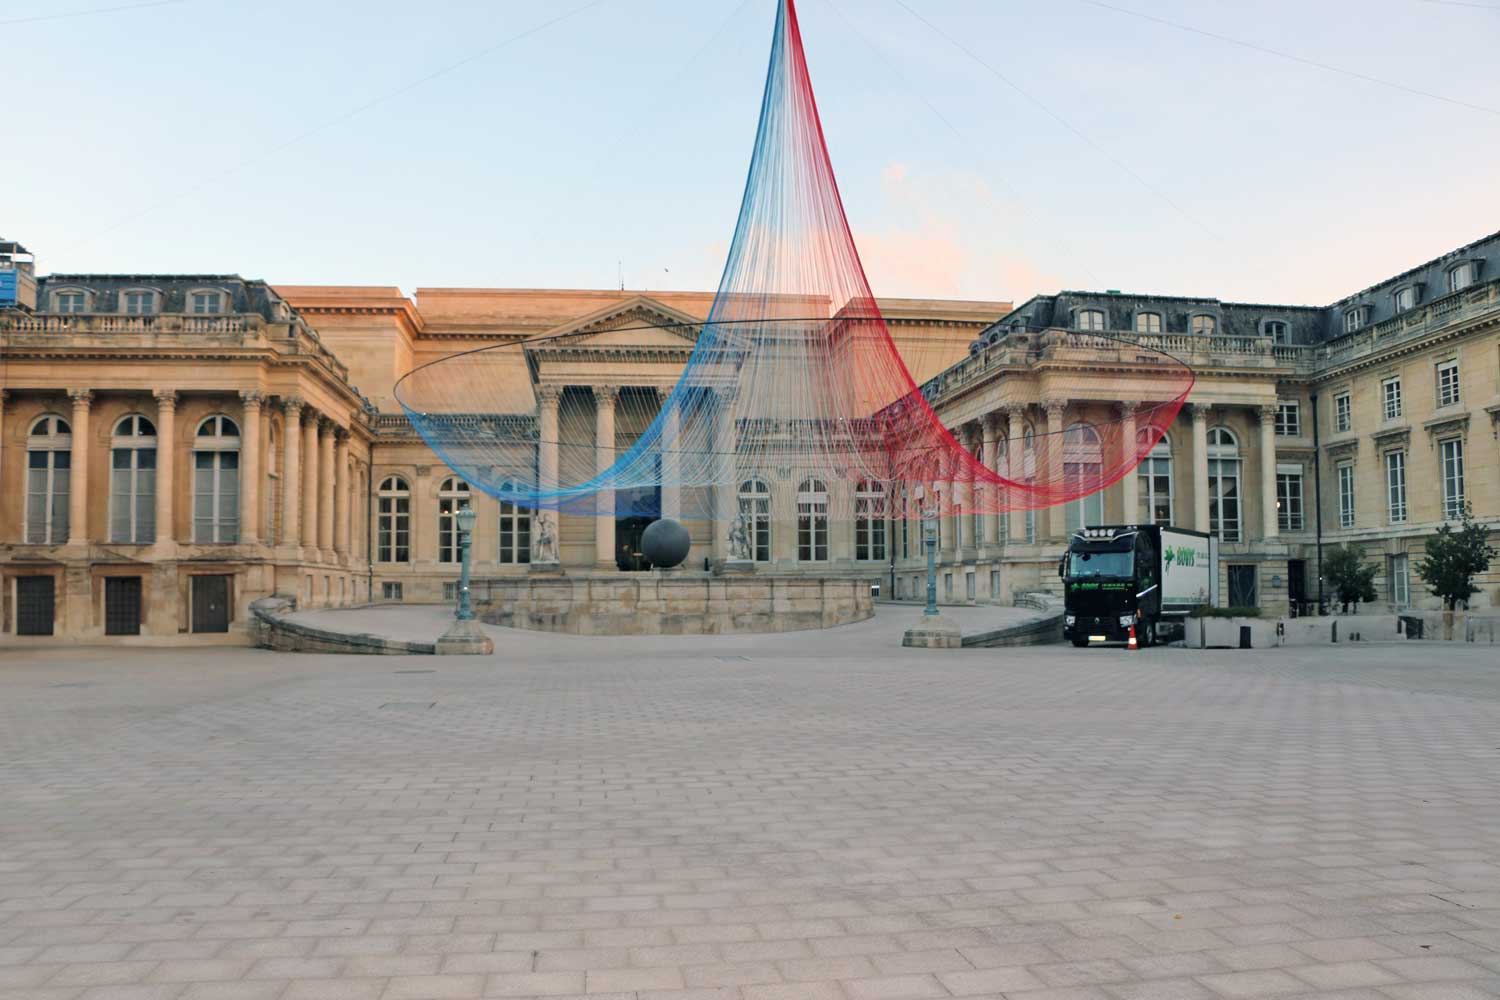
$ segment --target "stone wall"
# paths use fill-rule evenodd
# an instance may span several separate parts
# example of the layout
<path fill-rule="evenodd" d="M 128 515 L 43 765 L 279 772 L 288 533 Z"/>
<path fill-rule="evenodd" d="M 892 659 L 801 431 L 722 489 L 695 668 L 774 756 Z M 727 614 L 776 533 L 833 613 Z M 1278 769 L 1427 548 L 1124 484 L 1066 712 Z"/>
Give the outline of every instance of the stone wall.
<path fill-rule="evenodd" d="M 609 572 L 554 574 L 488 580 L 470 590 L 486 595 L 475 602 L 476 614 L 487 623 L 509 627 L 577 634 L 605 635 L 762 633 L 824 628 L 865 620 L 873 614 L 872 577 L 858 576 L 814 578 L 753 573 L 716 575 L 698 571 L 675 570 L 629 575 Z"/>

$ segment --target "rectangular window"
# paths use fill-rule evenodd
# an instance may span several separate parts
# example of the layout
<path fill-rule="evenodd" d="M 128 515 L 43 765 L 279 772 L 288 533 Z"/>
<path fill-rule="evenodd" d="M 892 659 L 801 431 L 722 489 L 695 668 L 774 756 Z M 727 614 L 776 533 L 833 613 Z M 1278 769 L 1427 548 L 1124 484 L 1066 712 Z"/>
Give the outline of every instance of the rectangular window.
<path fill-rule="evenodd" d="M 1460 373 L 1457 359 L 1437 365 L 1437 384 L 1438 406 L 1445 407 L 1458 404 L 1461 400 Z"/>
<path fill-rule="evenodd" d="M 1275 345 L 1290 344 L 1288 323 L 1282 321 L 1268 321 L 1265 325 L 1265 335 L 1270 337 Z"/>
<path fill-rule="evenodd" d="M 382 584 L 382 599 L 389 601 L 399 601 L 403 600 L 403 582 L 384 581 Z"/>
<path fill-rule="evenodd" d="M 1159 334 L 1162 330 L 1162 319 L 1161 314 L 1152 312 L 1137 313 L 1136 320 L 1136 332 L 1144 334 Z"/>
<path fill-rule="evenodd" d="M 198 543 L 234 543 L 238 541 L 238 507 L 239 501 L 238 452 L 194 451 L 194 541 Z"/>
<path fill-rule="evenodd" d="M 1240 463 L 1238 459 L 1209 459 L 1210 532 L 1224 541 L 1237 542 L 1241 540 L 1241 518 L 1239 488 L 1240 482 L 1239 471 Z"/>
<path fill-rule="evenodd" d="M 1388 503 L 1388 518 L 1391 524 L 1405 523 L 1408 514 L 1405 451 L 1392 451 L 1385 454 L 1385 467 Z"/>
<path fill-rule="evenodd" d="M 1455 438 L 1440 442 L 1443 485 L 1444 515 L 1445 519 L 1456 519 L 1462 517 L 1465 504 L 1465 493 L 1463 439 Z"/>
<path fill-rule="evenodd" d="M 130 315 L 146 315 L 154 312 L 154 306 L 155 296 L 154 292 L 128 292 L 124 293 L 125 307 L 125 312 Z"/>
<path fill-rule="evenodd" d="M 1275 432 L 1277 436 L 1297 436 L 1301 435 L 1300 418 L 1300 404 L 1296 402 L 1284 402 L 1279 404 L 1276 417 Z"/>
<path fill-rule="evenodd" d="M 1215 317 L 1207 315 L 1196 315 L 1191 318 L 1190 328 L 1193 335 L 1213 335 L 1217 328 L 1217 321 Z"/>
<path fill-rule="evenodd" d="M 191 311 L 195 314 L 219 314 L 222 309 L 222 296 L 215 292 L 196 292 L 192 294 Z"/>
<path fill-rule="evenodd" d="M 47 544 L 60 545 L 67 541 L 69 530 L 70 452 L 33 450 L 28 452 L 28 465 L 26 511 L 26 540 L 28 544 Z"/>
<path fill-rule="evenodd" d="M 1345 327 L 1346 333 L 1351 333 L 1359 329 L 1364 325 L 1367 312 L 1365 307 L 1357 307 L 1349 311 L 1345 316 Z"/>
<path fill-rule="evenodd" d="M 1449 292 L 1456 292 L 1468 287 L 1475 282 L 1475 266 L 1471 261 L 1459 265 L 1451 269 L 1448 275 L 1448 282 Z"/>
<path fill-rule="evenodd" d="M 1410 603 L 1410 576 L 1409 557 L 1405 554 L 1388 556 L 1388 574 L 1389 594 L 1391 603 L 1397 607 L 1408 607 Z"/>
<path fill-rule="evenodd" d="M 1401 381 L 1399 377 L 1394 377 L 1383 380 L 1382 387 L 1383 414 L 1385 420 L 1390 421 L 1399 418 L 1403 413 Z"/>
<path fill-rule="evenodd" d="M 61 292 L 54 295 L 55 312 L 66 314 L 81 313 L 86 310 L 86 295 L 82 292 Z"/>
<path fill-rule="evenodd" d="M 1138 518 L 1142 524 L 1170 524 L 1172 507 L 1172 474 L 1170 454 L 1156 455 L 1157 450 L 1165 450 L 1159 444 L 1156 450 L 1139 464 L 1137 472 Z"/>
<path fill-rule="evenodd" d="M 1394 306 L 1397 313 L 1408 311 L 1415 305 L 1415 290 L 1411 287 L 1405 287 L 1397 291 L 1394 296 Z"/>
<path fill-rule="evenodd" d="M 156 450 L 119 448 L 111 450 L 110 542 L 124 544 L 145 544 L 155 541 L 155 466 Z"/>
<path fill-rule="evenodd" d="M 1282 466 L 1277 468 L 1277 494 L 1278 526 L 1281 531 L 1301 531 L 1304 527 L 1303 502 L 1303 475 L 1301 466 Z"/>
<path fill-rule="evenodd" d="M 443 584 L 443 595 L 445 601 L 457 601 L 459 594 L 459 583 L 456 581 L 445 581 Z"/>
<path fill-rule="evenodd" d="M 1355 518 L 1354 467 L 1351 462 L 1338 465 L 1337 472 L 1339 512 L 1339 523 L 1342 528 L 1354 528 Z"/>
<path fill-rule="evenodd" d="M 1101 310 L 1085 309 L 1077 312 L 1077 329 L 1083 331 L 1103 331 L 1106 327 L 1105 313 Z"/>
<path fill-rule="evenodd" d="M 1334 431 L 1339 432 L 1346 432 L 1350 430 L 1352 425 L 1352 402 L 1350 393 L 1343 392 L 1336 395 L 1334 399 Z"/>

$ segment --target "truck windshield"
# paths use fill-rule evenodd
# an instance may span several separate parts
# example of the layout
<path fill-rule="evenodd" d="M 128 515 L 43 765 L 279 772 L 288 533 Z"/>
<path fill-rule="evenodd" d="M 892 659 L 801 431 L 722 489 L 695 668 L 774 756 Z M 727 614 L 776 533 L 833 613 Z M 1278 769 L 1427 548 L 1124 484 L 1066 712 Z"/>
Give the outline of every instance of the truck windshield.
<path fill-rule="evenodd" d="M 1133 551 L 1117 551 L 1071 552 L 1069 562 L 1069 575 L 1074 578 L 1089 577 L 1111 577 L 1130 578 L 1133 573 Z"/>

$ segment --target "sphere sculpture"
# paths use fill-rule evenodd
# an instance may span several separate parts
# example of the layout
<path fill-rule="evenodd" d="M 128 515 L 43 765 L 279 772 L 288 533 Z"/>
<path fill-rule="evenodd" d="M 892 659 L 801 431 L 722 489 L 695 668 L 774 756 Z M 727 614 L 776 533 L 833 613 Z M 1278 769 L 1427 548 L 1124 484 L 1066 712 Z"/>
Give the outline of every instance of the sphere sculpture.
<path fill-rule="evenodd" d="M 692 545 L 688 531 L 680 522 L 670 519 L 662 519 L 649 524 L 642 536 L 642 552 L 655 568 L 670 568 L 680 565 L 686 558 Z"/>

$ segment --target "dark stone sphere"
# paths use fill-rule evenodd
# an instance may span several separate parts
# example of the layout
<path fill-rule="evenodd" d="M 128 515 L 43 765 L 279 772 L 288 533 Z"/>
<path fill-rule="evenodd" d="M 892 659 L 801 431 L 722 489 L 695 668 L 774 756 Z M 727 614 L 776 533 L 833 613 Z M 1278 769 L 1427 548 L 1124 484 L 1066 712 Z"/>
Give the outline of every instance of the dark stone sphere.
<path fill-rule="evenodd" d="M 642 552 L 654 567 L 667 568 L 678 566 L 687 558 L 692 543 L 687 529 L 675 519 L 660 519 L 647 526 L 642 536 Z"/>

